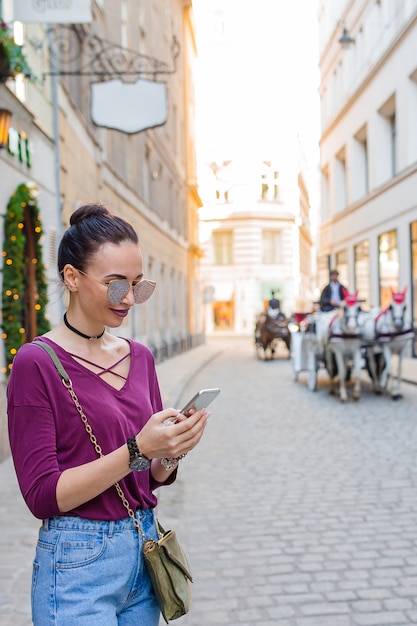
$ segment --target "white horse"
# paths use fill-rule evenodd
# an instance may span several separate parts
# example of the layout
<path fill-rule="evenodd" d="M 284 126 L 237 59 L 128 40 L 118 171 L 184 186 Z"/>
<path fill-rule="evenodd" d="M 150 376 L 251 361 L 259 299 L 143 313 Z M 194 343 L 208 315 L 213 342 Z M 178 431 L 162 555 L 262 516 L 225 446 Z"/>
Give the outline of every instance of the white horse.
<path fill-rule="evenodd" d="M 363 315 L 360 321 L 361 325 L 368 368 L 369 373 L 373 382 L 375 392 L 379 394 L 386 388 L 394 400 L 401 398 L 400 390 L 402 366 L 402 361 L 408 342 L 414 338 L 414 330 L 411 320 L 406 315 L 405 289 L 399 293 L 392 290 L 392 299 L 390 305 L 383 309 L 377 308 L 368 313 Z M 397 367 L 395 373 L 394 371 L 392 355 L 397 355 Z"/>
<path fill-rule="evenodd" d="M 341 402 L 346 402 L 348 397 L 345 383 L 351 370 L 353 382 L 354 381 L 353 400 L 360 400 L 361 385 L 360 381 L 361 359 L 361 330 L 359 324 L 360 305 L 356 294 L 347 294 L 339 309 L 334 311 L 319 313 L 316 332 L 318 341 L 322 352 L 325 365 L 330 378 L 330 393 L 335 394 L 335 378 L 338 377 L 340 398 Z M 349 364 L 351 360 L 351 369 Z"/>

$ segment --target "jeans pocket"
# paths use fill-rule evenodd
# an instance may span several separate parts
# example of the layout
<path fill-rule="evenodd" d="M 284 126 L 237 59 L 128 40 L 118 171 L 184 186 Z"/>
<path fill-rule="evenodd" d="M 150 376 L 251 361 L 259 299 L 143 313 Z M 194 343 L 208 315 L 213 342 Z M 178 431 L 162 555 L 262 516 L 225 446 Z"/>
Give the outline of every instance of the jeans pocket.
<path fill-rule="evenodd" d="M 34 612 L 34 597 L 35 595 L 38 576 L 39 569 L 39 565 L 36 561 L 33 563 L 32 576 L 31 597 L 31 604 L 32 616 Z"/>
<path fill-rule="evenodd" d="M 56 562 L 56 567 L 60 569 L 67 569 L 81 567 L 99 559 L 104 551 L 106 543 L 106 539 L 104 534 L 100 532 L 95 532 L 67 531 L 62 533 L 61 540 L 57 547 Z"/>

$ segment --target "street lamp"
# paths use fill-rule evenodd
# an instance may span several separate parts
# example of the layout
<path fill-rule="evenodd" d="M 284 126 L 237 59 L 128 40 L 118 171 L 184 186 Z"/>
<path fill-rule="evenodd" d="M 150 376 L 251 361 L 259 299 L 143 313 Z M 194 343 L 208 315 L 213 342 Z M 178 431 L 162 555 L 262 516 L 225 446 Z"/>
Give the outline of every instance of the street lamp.
<path fill-rule="evenodd" d="M 347 48 L 352 44 L 356 41 L 349 35 L 348 30 L 345 26 L 343 29 L 341 39 L 340 37 L 339 42 L 345 50 Z"/>
<path fill-rule="evenodd" d="M 12 113 L 6 109 L 0 108 L 0 148 L 6 148 L 8 144 L 8 134 L 11 121 Z"/>

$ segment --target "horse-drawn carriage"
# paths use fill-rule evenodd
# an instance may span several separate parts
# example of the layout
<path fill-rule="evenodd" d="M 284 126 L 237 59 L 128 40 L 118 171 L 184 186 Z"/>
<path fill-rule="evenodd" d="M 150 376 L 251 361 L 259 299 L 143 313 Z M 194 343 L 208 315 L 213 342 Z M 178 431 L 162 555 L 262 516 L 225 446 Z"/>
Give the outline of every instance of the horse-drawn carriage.
<path fill-rule="evenodd" d="M 320 367 L 324 367 L 330 379 L 330 392 L 334 393 L 337 378 L 341 402 L 345 402 L 348 398 L 346 383 L 353 379 L 353 399 L 359 400 L 361 391 L 361 369 L 366 369 L 371 379 L 374 391 L 379 394 L 386 390 L 394 400 L 401 397 L 400 391 L 402 360 L 409 341 L 415 337 L 411 321 L 406 316 L 405 291 L 392 294 L 392 301 L 388 307 L 367 312 L 361 310 L 357 294 L 348 294 L 338 310 L 328 312 L 298 313 L 299 332 L 293 333 L 292 346 L 293 379 L 297 380 L 301 371 L 308 371 L 307 383 L 310 390 L 315 391 L 317 387 L 317 377 Z M 397 365 L 394 369 L 393 355 L 396 355 Z"/>
<path fill-rule="evenodd" d="M 306 370 L 308 374 L 307 381 L 307 386 L 311 391 L 315 391 L 317 387 L 317 373 L 320 367 L 324 367 L 323 355 L 320 349 L 316 331 L 318 319 L 321 314 L 317 312 L 311 313 L 299 313 L 294 314 L 294 321 L 298 327 L 298 332 L 293 332 L 292 339 L 292 347 L 291 354 L 293 370 L 293 380 L 298 381 L 299 373 Z"/>
<path fill-rule="evenodd" d="M 255 329 L 254 334 L 256 354 L 259 358 L 262 353 L 264 360 L 269 360 L 274 358 L 280 342 L 284 343 L 288 352 L 288 358 L 291 358 L 291 333 L 289 327 L 289 319 L 279 309 L 274 311 L 267 309 L 258 316 L 255 323 Z"/>

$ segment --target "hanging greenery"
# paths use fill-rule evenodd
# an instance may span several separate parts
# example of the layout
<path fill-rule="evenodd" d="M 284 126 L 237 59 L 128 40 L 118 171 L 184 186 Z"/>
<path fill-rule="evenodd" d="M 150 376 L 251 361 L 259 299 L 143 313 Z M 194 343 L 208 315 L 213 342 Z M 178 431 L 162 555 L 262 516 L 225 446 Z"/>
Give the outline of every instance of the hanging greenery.
<path fill-rule="evenodd" d="M 2 310 L 2 338 L 4 342 L 6 366 L 3 372 L 10 373 L 13 359 L 19 347 L 36 336 L 45 333 L 51 328 L 45 313 L 47 302 L 47 287 L 42 259 L 42 247 L 40 241 L 42 234 L 41 218 L 36 200 L 37 190 L 34 185 L 20 184 L 8 203 L 4 224 L 3 275 Z"/>
<path fill-rule="evenodd" d="M 21 45 L 16 44 L 12 31 L 0 16 L 0 82 L 4 82 L 9 78 L 15 78 L 18 74 L 22 74 L 27 78 L 34 80 L 34 78 Z"/>

